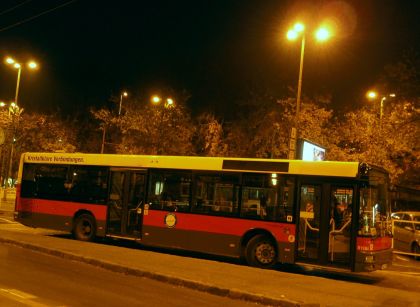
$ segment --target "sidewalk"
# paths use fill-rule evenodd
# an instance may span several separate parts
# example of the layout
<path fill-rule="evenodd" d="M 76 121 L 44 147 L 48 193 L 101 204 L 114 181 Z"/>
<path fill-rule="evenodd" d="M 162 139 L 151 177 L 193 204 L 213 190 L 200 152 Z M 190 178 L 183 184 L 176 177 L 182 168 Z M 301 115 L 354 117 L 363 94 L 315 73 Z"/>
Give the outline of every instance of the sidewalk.
<path fill-rule="evenodd" d="M 14 208 L 15 206 L 15 202 L 14 198 L 12 199 L 8 198 L 10 199 L 5 200 L 2 198 L 0 198 L 0 217 L 5 217 L 5 216 L 9 217 L 13 217 Z"/>
<path fill-rule="evenodd" d="M 55 232 L 31 229 L 17 224 L 21 230 L 12 230 L 0 229 L 0 243 L 8 243 L 63 258 L 86 263 L 113 271 L 157 280 L 219 295 L 256 302 L 267 305 L 286 306 L 420 306 L 420 299 L 418 293 L 363 284 L 283 272 L 274 270 L 265 270 L 234 264 L 166 254 L 159 252 L 94 243 L 83 242 L 49 235 Z"/>

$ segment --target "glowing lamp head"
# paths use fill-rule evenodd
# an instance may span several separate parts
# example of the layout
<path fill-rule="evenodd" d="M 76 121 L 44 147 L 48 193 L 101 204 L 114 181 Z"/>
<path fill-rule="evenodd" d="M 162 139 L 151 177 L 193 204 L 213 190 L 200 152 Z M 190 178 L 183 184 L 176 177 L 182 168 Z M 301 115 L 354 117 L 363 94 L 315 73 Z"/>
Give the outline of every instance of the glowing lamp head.
<path fill-rule="evenodd" d="M 123 95 L 125 97 L 129 96 L 128 95 L 128 93 L 127 92 L 123 92 L 122 96 Z"/>
<path fill-rule="evenodd" d="M 161 98 L 160 97 L 155 95 L 156 96 L 153 96 L 151 100 L 152 100 L 152 102 L 156 104 L 160 102 L 161 100 Z"/>
<path fill-rule="evenodd" d="M 14 64 L 15 62 L 13 58 L 9 57 L 7 57 L 5 61 L 6 61 L 7 64 Z"/>
<path fill-rule="evenodd" d="M 166 101 L 168 107 L 173 106 L 174 102 L 172 98 L 168 98 Z"/>
<path fill-rule="evenodd" d="M 298 35 L 298 34 L 299 33 L 294 30 L 289 30 L 287 33 L 287 39 L 289 40 L 293 40 L 297 39 Z"/>
<path fill-rule="evenodd" d="M 22 66 L 18 63 L 14 63 L 13 67 L 17 69 L 20 69 L 21 67 Z"/>
<path fill-rule="evenodd" d="M 306 29 L 305 28 L 304 24 L 303 24 L 299 22 L 295 24 L 293 28 L 293 30 L 297 32 L 298 33 L 302 32 Z"/>
<path fill-rule="evenodd" d="M 320 28 L 315 32 L 315 36 L 318 41 L 324 41 L 328 40 L 331 36 L 331 33 L 327 28 L 323 27 L 321 28 Z"/>
<path fill-rule="evenodd" d="M 373 91 L 368 91 L 366 95 L 367 98 L 370 99 L 376 99 L 378 95 L 377 92 Z"/>
<path fill-rule="evenodd" d="M 31 69 L 36 69 L 38 66 L 36 62 L 32 61 L 31 60 L 28 64 L 28 67 Z"/>

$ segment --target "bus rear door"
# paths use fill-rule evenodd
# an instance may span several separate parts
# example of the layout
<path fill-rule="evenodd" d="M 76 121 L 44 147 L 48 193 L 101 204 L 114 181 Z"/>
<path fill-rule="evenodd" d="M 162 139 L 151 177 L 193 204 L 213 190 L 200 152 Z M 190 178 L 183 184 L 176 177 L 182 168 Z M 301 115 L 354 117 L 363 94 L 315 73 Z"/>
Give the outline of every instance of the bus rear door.
<path fill-rule="evenodd" d="M 133 170 L 111 169 L 110 176 L 110 185 L 108 206 L 107 235 L 112 236 L 131 237 L 137 239 L 141 239 L 141 232 L 144 204 L 146 176 L 146 171 L 142 170 Z"/>

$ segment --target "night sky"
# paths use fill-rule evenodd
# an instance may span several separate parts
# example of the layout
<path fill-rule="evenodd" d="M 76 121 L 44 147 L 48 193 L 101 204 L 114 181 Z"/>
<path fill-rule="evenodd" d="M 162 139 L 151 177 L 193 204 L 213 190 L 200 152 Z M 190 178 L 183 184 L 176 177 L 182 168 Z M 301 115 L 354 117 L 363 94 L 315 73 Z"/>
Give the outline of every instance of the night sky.
<path fill-rule="evenodd" d="M 313 28 L 327 18 L 337 26 L 335 36 L 321 46 L 307 37 L 303 79 L 303 94 L 332 93 L 333 108 L 343 109 L 363 103 L 363 94 L 378 78 L 386 64 L 399 60 L 405 51 L 420 52 L 420 0 L 349 1 L 211 0 L 178 1 L 80 0 L 75 1 L 29 0 L 10 1 L 2 0 L 0 4 L 0 56 L 12 55 L 22 61 L 36 59 L 41 67 L 37 72 L 23 71 L 19 104 L 29 111 L 60 112 L 64 114 L 83 112 L 87 107 L 105 105 L 111 95 L 118 95 L 124 89 L 132 95 L 146 97 L 163 89 L 187 90 L 191 95 L 189 106 L 196 112 L 209 109 L 223 115 L 232 111 L 233 102 L 245 97 L 250 90 L 268 90 L 278 95 L 286 95 L 288 86 L 296 86 L 299 64 L 300 42 L 291 43 L 284 38 L 287 28 L 299 18 L 305 20 L 308 28 Z M 0 67 L 0 100 L 13 101 L 16 81 L 16 71 L 2 63 Z M 34 20 L 24 21 L 43 12 L 47 12 Z"/>

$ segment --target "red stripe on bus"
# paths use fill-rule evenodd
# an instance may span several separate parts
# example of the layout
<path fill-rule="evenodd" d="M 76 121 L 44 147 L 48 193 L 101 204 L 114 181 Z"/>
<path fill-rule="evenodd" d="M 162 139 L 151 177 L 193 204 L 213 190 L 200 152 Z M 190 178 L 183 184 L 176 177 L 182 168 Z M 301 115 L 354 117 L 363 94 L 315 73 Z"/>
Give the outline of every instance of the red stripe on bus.
<path fill-rule="evenodd" d="M 360 251 L 376 251 L 390 249 L 392 245 L 392 241 L 391 237 L 380 237 L 376 238 L 362 237 L 357 237 L 357 250 Z"/>
<path fill-rule="evenodd" d="M 146 226 L 152 226 L 165 228 L 170 227 L 165 222 L 165 218 L 167 214 L 175 214 L 176 222 L 172 228 L 178 229 L 204 232 L 240 236 L 244 235 L 245 232 L 251 229 L 263 229 L 267 230 L 273 234 L 277 241 L 282 242 L 294 242 L 295 238 L 295 225 L 284 223 L 253 220 L 215 216 L 186 213 L 160 211 L 152 210 L 148 210 L 147 215 L 144 215 L 143 220 L 143 224 Z"/>
<path fill-rule="evenodd" d="M 23 212 L 41 213 L 44 214 L 64 216 L 73 216 L 77 211 L 82 210 L 90 211 L 94 216 L 98 220 L 106 220 L 107 214 L 107 205 L 97 205 L 75 202 L 58 201 L 54 200 L 34 199 L 30 199 L 20 198 L 20 199 L 16 206 L 16 211 Z"/>

